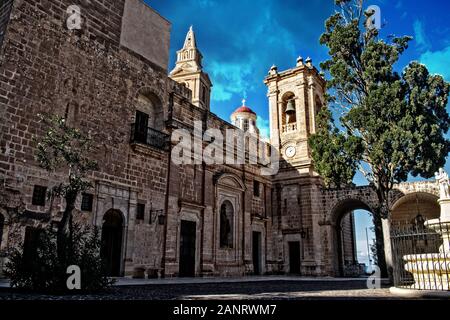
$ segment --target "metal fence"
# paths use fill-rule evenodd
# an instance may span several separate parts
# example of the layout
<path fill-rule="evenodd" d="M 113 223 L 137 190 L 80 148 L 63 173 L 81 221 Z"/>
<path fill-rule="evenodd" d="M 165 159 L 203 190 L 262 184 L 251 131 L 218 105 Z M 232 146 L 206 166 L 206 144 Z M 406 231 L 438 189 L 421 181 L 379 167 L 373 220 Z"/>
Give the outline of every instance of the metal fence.
<path fill-rule="evenodd" d="M 419 290 L 441 290 L 448 291 L 450 280 L 450 258 L 449 241 L 450 223 L 439 222 L 431 224 L 426 222 L 410 224 L 399 224 L 391 226 L 391 239 L 393 263 L 393 273 L 394 283 L 395 287 Z"/>

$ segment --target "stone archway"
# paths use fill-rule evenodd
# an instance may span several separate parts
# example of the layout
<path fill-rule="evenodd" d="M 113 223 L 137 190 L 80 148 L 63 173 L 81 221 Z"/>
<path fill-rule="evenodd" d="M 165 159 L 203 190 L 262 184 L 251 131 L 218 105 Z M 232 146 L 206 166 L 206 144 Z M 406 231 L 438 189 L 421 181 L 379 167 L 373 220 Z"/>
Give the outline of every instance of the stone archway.
<path fill-rule="evenodd" d="M 107 275 L 109 276 L 118 277 L 122 275 L 122 261 L 123 263 L 122 255 L 123 239 L 124 221 L 123 214 L 119 210 L 111 209 L 104 214 L 102 228 L 102 238 L 101 255 L 105 265 Z"/>
<path fill-rule="evenodd" d="M 426 192 L 413 192 L 399 197 L 393 204 L 391 208 L 391 224 L 411 224 L 418 218 L 426 220 L 435 219 L 439 218 L 440 214 L 440 207 L 437 201 L 439 196 Z"/>
<path fill-rule="evenodd" d="M 147 115 L 147 121 L 146 126 L 156 130 L 161 131 L 164 129 L 164 112 L 162 106 L 163 104 L 160 98 L 151 88 L 147 87 L 143 87 L 138 90 L 135 101 L 136 110 L 141 112 Z"/>
<path fill-rule="evenodd" d="M 331 211 L 332 225 L 332 242 L 334 245 L 332 249 L 333 263 L 335 275 L 343 277 L 347 275 L 346 270 L 346 256 L 348 253 L 346 248 L 350 247 L 353 252 L 352 255 L 356 256 L 356 239 L 349 239 L 344 237 L 344 224 L 348 223 L 346 220 L 350 217 L 349 215 L 356 210 L 364 210 L 372 214 L 374 209 L 369 204 L 362 200 L 357 198 L 347 198 L 338 202 Z M 354 225 L 350 225 L 352 234 L 354 238 Z M 356 266 L 356 257 L 353 257 L 353 262 Z"/>

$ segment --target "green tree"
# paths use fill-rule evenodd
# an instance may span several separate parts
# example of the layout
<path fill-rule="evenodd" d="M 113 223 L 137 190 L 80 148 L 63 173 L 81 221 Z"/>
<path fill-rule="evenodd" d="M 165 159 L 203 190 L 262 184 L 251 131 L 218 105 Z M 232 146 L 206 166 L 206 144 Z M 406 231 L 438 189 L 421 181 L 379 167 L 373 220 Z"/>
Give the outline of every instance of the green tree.
<path fill-rule="evenodd" d="M 34 245 L 36 249 L 34 252 L 26 251 L 23 244 L 21 248 L 13 248 L 9 254 L 9 260 L 6 265 L 5 274 L 11 281 L 11 287 L 45 293 L 59 294 L 68 292 L 67 283 L 67 269 L 68 265 L 76 265 L 80 267 L 81 275 L 81 291 L 76 293 L 94 292 L 103 290 L 111 286 L 115 282 L 106 276 L 105 270 L 105 266 L 100 254 L 101 238 L 98 228 L 73 224 L 73 253 L 69 260 L 61 263 L 57 256 L 57 235 L 49 225 L 46 229 L 41 229 Z"/>
<path fill-rule="evenodd" d="M 90 172 L 98 168 L 97 162 L 89 159 L 88 155 L 91 148 L 91 140 L 79 130 L 71 127 L 67 125 L 65 119 L 56 115 L 41 114 L 39 117 L 42 123 L 46 126 L 46 130 L 42 138 L 37 144 L 37 149 L 36 158 L 40 167 L 46 170 L 50 173 L 55 172 L 67 172 L 67 177 L 66 181 L 59 184 L 52 188 L 49 192 L 50 198 L 61 197 L 65 199 L 66 205 L 62 218 L 58 226 L 57 237 L 57 255 L 60 262 L 71 260 L 73 253 L 73 226 L 72 219 L 77 197 L 83 192 L 93 187 L 87 177 Z"/>
<path fill-rule="evenodd" d="M 373 213 L 377 243 L 377 258 L 380 269 L 386 276 L 386 265 L 383 240 L 382 219 L 389 218 L 389 194 L 395 184 L 407 180 L 409 174 L 429 178 L 445 163 L 450 147 L 450 141 L 444 137 L 449 128 L 449 116 L 446 110 L 450 86 L 441 76 L 430 74 L 425 66 L 417 62 L 412 62 L 400 73 L 396 72 L 394 66 L 412 38 L 408 36 L 400 37 L 390 36 L 385 40 L 381 38 L 377 29 L 367 26 L 373 13 L 364 11 L 364 0 L 334 0 L 339 10 L 325 21 L 325 30 L 320 39 L 320 43 L 328 47 L 330 59 L 321 64 L 322 69 L 329 73 L 327 104 L 341 113 L 340 121 L 341 125 L 339 130 L 333 121 L 331 112 L 325 108 L 320 112 L 317 133 L 310 138 L 312 154 L 316 169 L 323 177 L 326 185 L 338 187 L 351 183 L 357 170 L 361 171 L 367 179 L 377 195 L 379 205 Z"/>

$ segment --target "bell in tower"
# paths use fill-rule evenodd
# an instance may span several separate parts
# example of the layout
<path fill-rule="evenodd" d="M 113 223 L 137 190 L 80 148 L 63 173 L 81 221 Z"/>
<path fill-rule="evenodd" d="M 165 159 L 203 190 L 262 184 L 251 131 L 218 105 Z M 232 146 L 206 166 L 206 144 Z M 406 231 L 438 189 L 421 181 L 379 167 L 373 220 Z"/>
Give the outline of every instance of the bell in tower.
<path fill-rule="evenodd" d="M 293 100 L 289 100 L 287 106 L 285 113 L 288 115 L 291 115 L 295 113 L 295 101 Z"/>
<path fill-rule="evenodd" d="M 264 81 L 268 88 L 271 144 L 279 149 L 280 154 L 290 163 L 290 168 L 297 171 L 301 174 L 309 175 L 313 175 L 313 169 L 311 155 L 308 143 L 308 138 L 316 132 L 316 116 L 318 112 L 323 104 L 326 87 L 325 81 L 318 71 L 312 64 L 312 60 L 308 59 L 303 64 L 303 60 L 299 58 L 295 67 L 284 71 L 280 71 L 272 67 Z"/>
<path fill-rule="evenodd" d="M 287 117 L 287 123 L 291 123 L 296 121 L 295 116 L 296 116 L 295 101 L 292 99 L 288 101 L 285 113 Z"/>

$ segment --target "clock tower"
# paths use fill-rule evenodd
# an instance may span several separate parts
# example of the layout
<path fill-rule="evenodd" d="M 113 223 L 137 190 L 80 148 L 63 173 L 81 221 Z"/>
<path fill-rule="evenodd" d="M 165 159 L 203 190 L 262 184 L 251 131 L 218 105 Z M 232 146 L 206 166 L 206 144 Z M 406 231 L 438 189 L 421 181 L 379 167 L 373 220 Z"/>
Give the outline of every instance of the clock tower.
<path fill-rule="evenodd" d="M 295 168 L 300 175 L 314 175 L 312 165 L 309 147 L 307 141 L 310 135 L 315 133 L 316 129 L 316 115 L 324 103 L 325 81 L 318 71 L 312 64 L 312 60 L 309 58 L 305 61 L 299 56 L 296 67 L 282 72 L 278 72 L 277 67 L 273 65 L 264 81 L 268 88 L 268 93 L 270 113 L 270 126 L 271 144 L 278 149 L 286 167 Z"/>
<path fill-rule="evenodd" d="M 281 72 L 273 65 L 264 81 L 268 88 L 268 94 L 270 113 L 270 136 L 271 144 L 280 152 L 280 170 L 273 178 L 272 200 L 274 204 L 274 224 L 279 225 L 274 234 L 274 240 L 281 244 L 281 249 L 275 254 L 278 258 L 278 264 L 282 266 L 284 272 L 305 275 L 322 274 L 320 262 L 323 257 L 318 254 L 318 248 L 321 244 L 319 222 L 323 214 L 317 204 L 321 201 L 321 186 L 322 182 L 319 175 L 314 172 L 308 140 L 309 136 L 316 132 L 316 115 L 324 104 L 325 80 L 313 65 L 310 58 L 304 60 L 299 57 L 294 68 Z"/>

